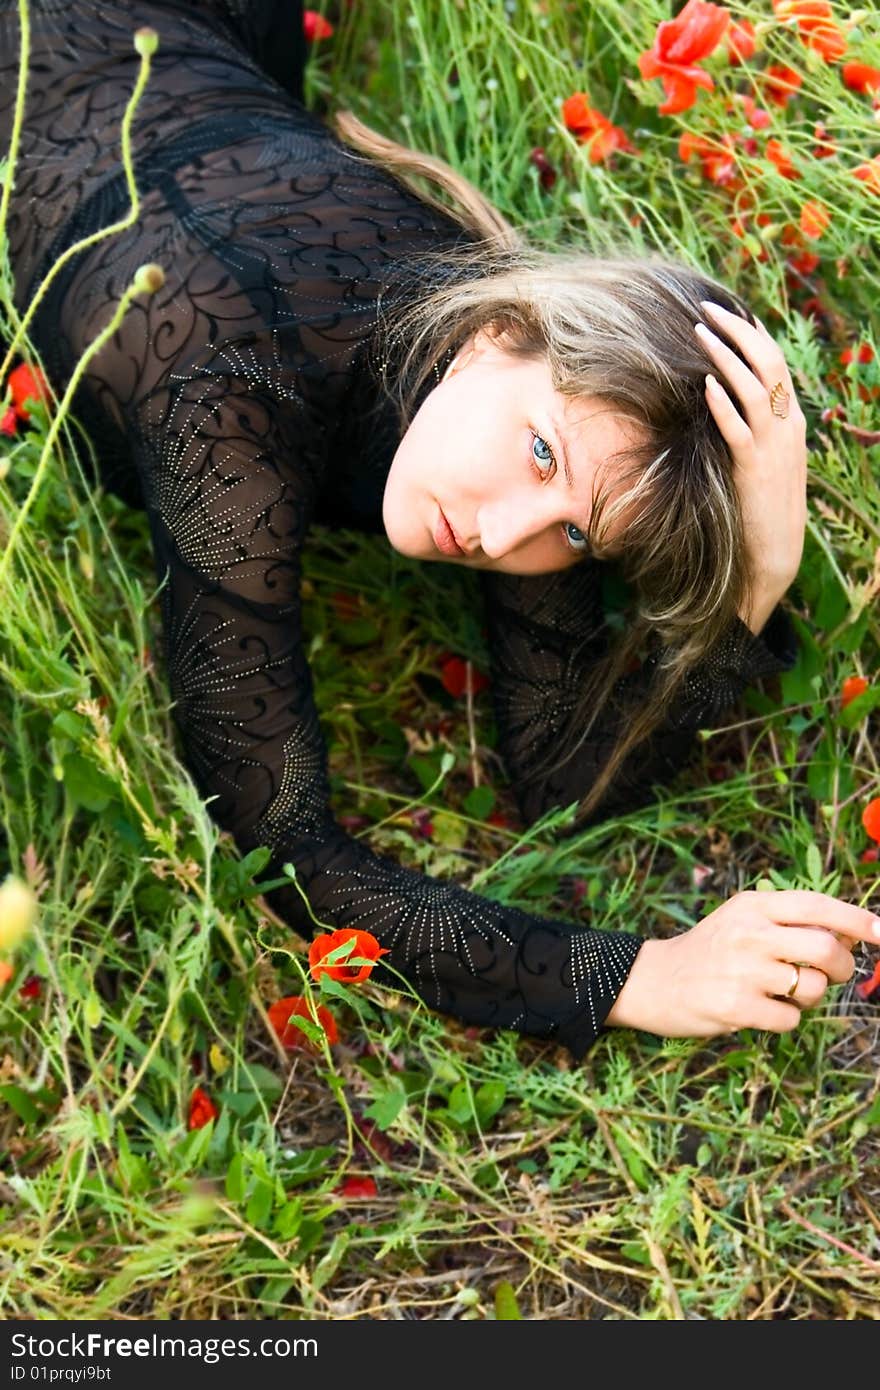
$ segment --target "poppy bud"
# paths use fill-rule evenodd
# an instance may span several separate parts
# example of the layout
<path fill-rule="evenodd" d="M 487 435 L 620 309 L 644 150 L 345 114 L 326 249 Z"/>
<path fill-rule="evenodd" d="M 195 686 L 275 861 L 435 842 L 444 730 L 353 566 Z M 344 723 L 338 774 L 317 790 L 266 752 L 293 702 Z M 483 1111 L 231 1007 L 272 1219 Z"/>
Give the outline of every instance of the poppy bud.
<path fill-rule="evenodd" d="M 139 267 L 135 273 L 132 283 L 137 294 L 155 294 L 165 283 L 165 273 L 161 266 L 154 263 L 149 263 Z"/>
<path fill-rule="evenodd" d="M 159 44 L 159 36 L 156 30 L 149 26 L 142 26 L 134 33 L 134 46 L 138 54 L 142 57 L 152 57 L 157 51 Z"/>
<path fill-rule="evenodd" d="M 38 903 L 35 895 L 29 886 L 15 875 L 9 875 L 0 887 L 0 951 L 13 951 L 30 931 L 36 919 Z"/>

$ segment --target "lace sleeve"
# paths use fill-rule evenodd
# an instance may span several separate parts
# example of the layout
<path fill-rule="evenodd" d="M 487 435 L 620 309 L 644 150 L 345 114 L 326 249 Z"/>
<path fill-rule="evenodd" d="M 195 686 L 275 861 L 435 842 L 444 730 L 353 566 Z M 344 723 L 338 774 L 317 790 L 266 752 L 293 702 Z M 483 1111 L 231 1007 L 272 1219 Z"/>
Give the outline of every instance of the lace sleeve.
<path fill-rule="evenodd" d="M 619 680 L 607 709 L 601 712 L 587 739 L 570 758 L 566 755 L 580 732 L 570 726 L 579 688 L 609 642 L 601 600 L 601 564 L 588 560 L 566 570 L 544 575 L 516 576 L 486 571 L 480 575 L 486 606 L 494 710 L 499 733 L 499 747 L 524 820 L 529 824 L 554 807 L 580 801 L 606 762 L 628 710 L 644 695 L 661 651 L 652 652 L 639 670 Z M 792 666 L 797 656 L 796 636 L 786 612 L 778 605 L 759 636 L 737 618 L 711 653 L 688 674 L 681 698 L 652 737 L 625 759 L 595 812 L 584 824 L 637 808 L 650 799 L 652 786 L 670 779 L 687 762 L 696 732 L 734 703 L 748 683 Z M 559 753 L 551 771 L 539 776 L 536 767 L 552 745 Z"/>
<path fill-rule="evenodd" d="M 221 376 L 216 360 L 208 371 L 180 378 L 141 407 L 138 452 L 162 592 L 165 657 L 185 762 L 212 815 L 244 851 L 265 844 L 273 853 L 263 875 L 275 877 L 291 861 L 316 917 L 329 927 L 354 926 L 371 931 L 390 952 L 375 969 L 375 980 L 393 989 L 397 983 L 385 963 L 400 971 L 430 1007 L 472 1024 L 501 1027 L 561 1042 L 579 1059 L 596 1037 L 642 943 L 634 934 L 587 929 L 559 919 L 538 916 L 405 868 L 345 833 L 331 814 L 327 763 L 301 631 L 300 548 L 312 515 L 321 460 L 332 442 L 321 416 L 295 397 L 279 400 L 276 386 L 259 390 L 256 370 Z M 269 893 L 271 907 L 309 938 L 314 930 L 299 894 L 292 884 Z"/>

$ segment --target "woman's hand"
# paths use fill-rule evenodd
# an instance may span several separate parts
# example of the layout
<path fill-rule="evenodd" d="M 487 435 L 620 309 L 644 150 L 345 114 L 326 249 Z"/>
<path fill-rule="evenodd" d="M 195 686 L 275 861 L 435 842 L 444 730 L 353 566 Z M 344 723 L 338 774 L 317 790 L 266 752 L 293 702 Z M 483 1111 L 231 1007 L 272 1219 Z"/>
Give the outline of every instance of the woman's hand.
<path fill-rule="evenodd" d="M 706 388 L 706 401 L 730 449 L 735 465 L 735 479 L 740 499 L 756 605 L 766 606 L 768 612 L 794 580 L 801 562 L 807 515 L 806 492 L 807 471 L 806 420 L 797 401 L 792 380 L 784 356 L 763 324 L 753 327 L 745 318 L 709 301 L 700 302 L 708 319 L 737 346 L 752 367 L 751 371 L 719 335 L 707 334 L 701 326 L 698 336 L 715 365 L 733 389 L 748 418 L 745 422 L 721 383 L 716 391 Z M 789 396 L 789 415 L 783 419 L 772 412 L 769 392 L 780 381 Z"/>
<path fill-rule="evenodd" d="M 851 977 L 855 964 L 847 941 L 880 942 L 880 926 L 871 912 L 810 889 L 738 893 L 684 934 L 670 939 L 646 941 L 639 950 L 629 975 L 606 1020 L 606 1025 L 638 1028 L 666 1037 L 710 1037 L 750 1027 L 784 1033 L 799 1024 L 802 1009 L 816 1006 L 830 983 L 843 983 Z M 795 965 L 800 965 L 796 990 L 789 996 Z"/>

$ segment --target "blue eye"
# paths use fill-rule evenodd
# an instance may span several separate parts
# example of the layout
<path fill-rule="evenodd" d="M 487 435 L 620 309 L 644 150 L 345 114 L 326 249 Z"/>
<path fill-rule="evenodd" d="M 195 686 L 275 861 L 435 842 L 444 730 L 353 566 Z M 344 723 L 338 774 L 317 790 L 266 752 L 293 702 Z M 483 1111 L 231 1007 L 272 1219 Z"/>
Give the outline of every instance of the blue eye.
<path fill-rule="evenodd" d="M 540 466 L 537 471 L 543 480 L 552 477 L 556 470 L 556 462 L 551 447 L 541 436 L 532 431 L 532 438 L 533 460 L 541 465 L 548 464 L 552 465 L 552 470 L 547 470 Z M 572 523 L 563 523 L 563 530 L 568 547 L 572 550 L 583 551 L 588 548 L 588 541 L 579 528 Z M 534 452 L 536 444 L 542 446 L 547 452 L 545 456 L 538 460 Z"/>
<path fill-rule="evenodd" d="M 541 459 L 541 463 L 550 463 L 554 465 L 555 472 L 555 461 L 552 450 L 545 440 L 537 434 L 533 434 L 533 448 L 536 443 L 541 443 L 548 452 L 548 457 Z"/>

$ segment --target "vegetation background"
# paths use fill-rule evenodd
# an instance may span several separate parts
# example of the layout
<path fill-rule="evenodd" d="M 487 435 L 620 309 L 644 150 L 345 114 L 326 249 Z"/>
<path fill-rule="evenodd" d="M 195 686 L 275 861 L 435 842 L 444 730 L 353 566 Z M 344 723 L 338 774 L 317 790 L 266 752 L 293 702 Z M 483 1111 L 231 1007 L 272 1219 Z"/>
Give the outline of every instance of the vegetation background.
<path fill-rule="evenodd" d="M 70 418 L 50 437 L 52 414 L 39 403 L 14 437 L 0 437 L 0 530 L 6 553 L 0 621 L 0 876 L 15 872 L 39 895 L 39 917 L 0 996 L 0 1309 L 13 1318 L 559 1318 L 876 1319 L 880 1303 L 880 1122 L 878 996 L 858 996 L 877 954 L 860 950 L 858 973 L 788 1035 L 748 1034 L 701 1043 L 609 1029 L 579 1066 L 560 1047 L 464 1027 L 371 983 L 314 987 L 340 1029 L 333 1048 L 281 1050 L 264 1014 L 277 997 L 306 990 L 304 943 L 270 912 L 259 894 L 260 856 L 243 861 L 213 823 L 175 752 L 146 517 L 86 484 L 76 457 L 89 446 Z M 783 344 L 810 427 L 810 518 L 802 571 L 787 599 L 802 645 L 796 669 L 749 692 L 724 727 L 705 731 L 692 765 L 645 809 L 556 843 L 562 811 L 521 835 L 496 745 L 487 692 L 452 693 L 450 656 L 487 670 L 475 576 L 403 560 L 378 538 L 315 529 L 305 554 L 307 639 L 340 817 L 402 863 L 576 922 L 669 936 L 762 879 L 880 906 L 861 810 L 880 790 L 877 755 L 880 528 L 876 402 L 880 362 L 856 344 L 878 345 L 878 187 L 851 172 L 880 148 L 878 107 L 764 0 L 727 8 L 756 31 L 755 54 L 735 64 L 722 43 L 704 62 L 715 84 L 679 113 L 659 114 L 660 83 L 641 77 L 637 61 L 671 12 L 664 3 L 390 0 L 323 7 L 334 33 L 313 40 L 305 97 L 319 114 L 348 106 L 375 128 L 451 162 L 540 242 L 656 248 L 706 268 L 745 296 Z M 562 117 L 563 102 L 578 91 L 635 145 L 597 158 Z M 880 66 L 880 11 L 835 9 L 852 59 Z M 766 99 L 768 65 L 796 69 L 803 83 L 785 104 Z M 724 142 L 732 174 L 714 163 L 685 135 Z M 820 237 L 797 236 L 808 201 L 825 207 Z M 209 1123 L 188 1128 L 195 1086 L 217 1109 Z M 772 115 L 768 128 L 747 123 L 743 94 Z M 15 328 L 7 266 L 0 293 L 7 336 Z M 843 708 L 842 681 L 863 674 L 868 689 Z M 12 530 L 36 478 L 27 524 Z"/>

